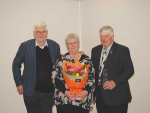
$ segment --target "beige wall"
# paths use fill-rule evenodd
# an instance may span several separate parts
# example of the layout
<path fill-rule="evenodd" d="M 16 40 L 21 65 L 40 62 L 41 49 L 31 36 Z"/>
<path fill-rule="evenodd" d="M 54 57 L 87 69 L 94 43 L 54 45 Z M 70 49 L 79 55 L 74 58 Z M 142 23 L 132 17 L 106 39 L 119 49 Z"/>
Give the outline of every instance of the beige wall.
<path fill-rule="evenodd" d="M 149 47 L 150 37 L 150 1 L 148 0 L 81 0 L 81 24 L 82 28 L 81 30 L 82 44 L 82 48 L 84 52 L 90 56 L 91 56 L 91 49 L 95 46 L 100 44 L 99 31 L 101 27 L 105 25 L 109 25 L 113 27 L 114 31 L 114 40 L 118 43 L 128 46 L 130 50 L 131 55 L 135 70 L 135 74 L 133 76 L 129 81 L 132 95 L 133 98 L 131 103 L 129 105 L 128 113 L 149 113 L 150 111 L 150 107 L 147 106 L 150 105 L 150 82 L 149 84 L 150 76 L 150 70 L 149 72 L 150 64 L 150 51 Z M 96 112 L 95 108 L 92 113 Z"/>
<path fill-rule="evenodd" d="M 1 72 L 0 81 L 0 113 L 26 113 L 26 109 L 24 104 L 22 95 L 18 95 L 15 84 L 13 79 L 12 70 L 12 62 L 14 58 L 20 44 L 25 41 L 33 38 L 33 26 L 35 22 L 40 21 L 45 21 L 48 25 L 48 34 L 49 32 L 48 38 L 54 40 L 60 44 L 61 49 L 61 53 L 66 53 L 67 51 L 65 44 L 65 40 L 64 39 L 66 35 L 72 32 L 79 34 L 79 2 L 75 0 L 0 0 L 0 26 L 1 42 L 0 53 L 1 51 L 0 60 L 0 68 Z M 54 109 L 55 113 L 56 113 L 55 107 Z"/>
<path fill-rule="evenodd" d="M 47 22 L 49 30 L 49 34 L 48 38 L 52 39 L 59 43 L 61 48 L 61 53 L 67 52 L 65 45 L 64 38 L 67 34 L 73 32 L 79 35 L 81 34 L 82 41 L 81 46 L 83 51 L 91 57 L 91 48 L 99 44 L 100 44 L 98 30 L 104 25 L 109 25 L 114 28 L 115 36 L 115 41 L 121 44 L 128 46 L 130 49 L 131 55 L 135 69 L 135 73 L 133 77 L 129 80 L 132 94 L 133 98 L 131 103 L 129 104 L 129 108 L 128 113 L 149 113 L 150 109 L 148 106 L 150 103 L 149 79 L 150 72 L 149 71 L 150 63 L 149 59 L 150 55 L 149 44 L 150 39 L 149 35 L 150 27 L 150 12 L 149 14 L 150 6 L 150 0 L 81 0 L 80 5 L 78 0 L 44 0 L 40 1 L 34 0 L 0 0 L 0 22 L 1 46 L 0 50 L 1 54 L 0 59 L 0 68 L 1 72 L 0 81 L 0 113 L 26 113 L 26 109 L 23 101 L 23 97 L 17 93 L 12 73 L 12 62 L 20 44 L 22 42 L 33 38 L 33 34 L 32 29 L 34 23 L 41 20 Z M 96 113 L 96 109 L 94 105 L 94 110 L 90 113 Z M 79 16 L 81 16 L 81 20 L 79 22 Z M 56 110 L 54 106 L 54 113 L 56 113 Z M 80 7 L 80 14 L 79 11 L 79 5 Z"/>

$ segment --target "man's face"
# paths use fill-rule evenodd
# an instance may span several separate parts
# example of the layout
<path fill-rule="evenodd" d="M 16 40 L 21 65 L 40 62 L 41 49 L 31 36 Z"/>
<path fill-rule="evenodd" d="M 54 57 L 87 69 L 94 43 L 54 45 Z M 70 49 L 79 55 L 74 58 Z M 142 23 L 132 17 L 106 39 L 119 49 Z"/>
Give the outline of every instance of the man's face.
<path fill-rule="evenodd" d="M 111 36 L 109 31 L 106 30 L 106 31 L 101 32 L 100 35 L 100 39 L 101 43 L 104 47 L 105 48 L 109 47 L 112 43 L 114 40 L 114 36 Z"/>
<path fill-rule="evenodd" d="M 45 43 L 48 35 L 48 31 L 46 31 L 46 27 L 36 27 L 35 32 L 33 32 L 35 40 L 39 43 Z"/>

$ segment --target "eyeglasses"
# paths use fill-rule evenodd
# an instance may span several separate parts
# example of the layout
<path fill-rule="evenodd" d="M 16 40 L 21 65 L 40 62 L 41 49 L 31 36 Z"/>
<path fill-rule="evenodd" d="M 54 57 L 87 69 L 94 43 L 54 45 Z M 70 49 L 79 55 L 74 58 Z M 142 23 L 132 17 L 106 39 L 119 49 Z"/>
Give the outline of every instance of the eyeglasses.
<path fill-rule="evenodd" d="M 42 34 L 46 34 L 48 32 L 46 31 L 41 31 L 43 32 L 39 31 L 35 31 L 36 34 L 39 35 L 42 33 Z"/>
<path fill-rule="evenodd" d="M 72 43 L 68 43 L 69 46 L 76 45 L 77 43 L 78 42 L 74 42 Z"/>

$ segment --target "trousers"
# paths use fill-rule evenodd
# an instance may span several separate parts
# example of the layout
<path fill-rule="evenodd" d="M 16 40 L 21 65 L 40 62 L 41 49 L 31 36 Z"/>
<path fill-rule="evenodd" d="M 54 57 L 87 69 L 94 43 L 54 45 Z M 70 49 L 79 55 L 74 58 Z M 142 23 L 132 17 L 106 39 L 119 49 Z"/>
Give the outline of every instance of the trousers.
<path fill-rule="evenodd" d="M 54 101 L 53 96 L 54 93 L 43 93 L 35 91 L 33 95 L 31 96 L 29 96 L 23 95 L 26 108 L 27 108 L 27 113 L 52 113 L 52 106 L 54 105 Z"/>

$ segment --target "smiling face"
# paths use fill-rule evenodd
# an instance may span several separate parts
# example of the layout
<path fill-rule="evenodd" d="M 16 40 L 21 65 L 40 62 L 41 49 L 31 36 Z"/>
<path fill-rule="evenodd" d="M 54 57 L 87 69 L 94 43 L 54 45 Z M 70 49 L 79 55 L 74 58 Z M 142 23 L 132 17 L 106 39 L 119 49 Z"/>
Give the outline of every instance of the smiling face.
<path fill-rule="evenodd" d="M 101 43 L 104 47 L 105 48 L 109 47 L 112 43 L 114 40 L 114 36 L 111 36 L 109 30 L 104 30 L 106 31 L 100 32 L 100 39 Z"/>
<path fill-rule="evenodd" d="M 70 54 L 71 53 L 75 53 L 79 51 L 79 44 L 75 38 L 70 39 L 68 41 L 67 48 Z"/>
<path fill-rule="evenodd" d="M 39 43 L 45 43 L 48 35 L 48 31 L 46 31 L 46 27 L 36 27 L 34 32 L 33 33 L 34 37 L 38 44 Z"/>

